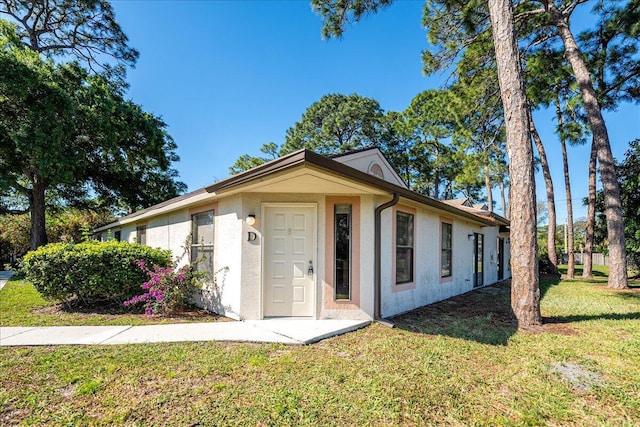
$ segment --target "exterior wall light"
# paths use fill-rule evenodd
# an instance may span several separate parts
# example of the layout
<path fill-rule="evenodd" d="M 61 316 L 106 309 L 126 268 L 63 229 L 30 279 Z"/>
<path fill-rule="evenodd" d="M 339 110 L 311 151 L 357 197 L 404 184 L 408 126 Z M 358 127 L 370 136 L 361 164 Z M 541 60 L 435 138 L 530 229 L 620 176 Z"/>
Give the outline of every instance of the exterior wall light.
<path fill-rule="evenodd" d="M 248 225 L 253 226 L 256 222 L 256 218 L 255 214 L 249 214 L 246 218 L 245 220 Z"/>
<path fill-rule="evenodd" d="M 473 233 L 469 234 L 468 235 L 468 239 L 472 241 L 473 241 L 475 237 Z"/>

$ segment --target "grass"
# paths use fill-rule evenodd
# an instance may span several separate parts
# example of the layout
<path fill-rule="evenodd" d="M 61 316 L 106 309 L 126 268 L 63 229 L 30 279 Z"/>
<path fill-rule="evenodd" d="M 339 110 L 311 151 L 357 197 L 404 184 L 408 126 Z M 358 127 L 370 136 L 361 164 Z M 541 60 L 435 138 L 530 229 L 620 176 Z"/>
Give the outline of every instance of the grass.
<path fill-rule="evenodd" d="M 310 346 L 294 347 L 270 344 L 190 343 L 110 346 L 82 346 L 3 348 L 0 354 L 0 425 L 32 425 L 305 425 L 374 426 L 469 425 L 634 426 L 640 423 L 640 291 L 607 291 L 603 278 L 588 281 L 551 279 L 542 281 L 542 314 L 548 322 L 536 331 L 517 331 L 509 315 L 509 285 L 498 285 L 493 292 L 474 292 L 394 318 L 394 330 L 375 323 L 368 328 Z"/>
<path fill-rule="evenodd" d="M 22 280 L 11 278 L 0 292 L 0 326 L 69 326 L 92 325 L 137 325 L 167 323 L 200 322 L 216 321 L 222 318 L 197 309 L 174 315 L 149 315 L 130 313 L 111 308 L 102 312 L 78 309 L 67 309 L 57 302 L 45 300 L 35 289 L 31 284 Z"/>

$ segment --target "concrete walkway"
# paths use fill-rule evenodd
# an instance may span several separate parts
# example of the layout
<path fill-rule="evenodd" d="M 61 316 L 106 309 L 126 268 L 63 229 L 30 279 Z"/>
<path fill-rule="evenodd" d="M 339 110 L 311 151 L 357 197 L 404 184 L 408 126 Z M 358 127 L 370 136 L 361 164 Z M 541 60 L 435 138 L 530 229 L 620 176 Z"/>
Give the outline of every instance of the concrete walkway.
<path fill-rule="evenodd" d="M 13 274 L 13 272 L 11 271 L 0 271 L 0 290 L 3 288 L 6 283 L 10 278 Z"/>
<path fill-rule="evenodd" d="M 135 326 L 68 326 L 46 327 L 0 327 L 0 346 L 78 345 L 89 344 L 121 344 L 194 341 L 222 341 L 268 343 L 279 343 L 295 345 L 310 344 L 327 338 L 356 330 L 369 325 L 371 321 L 335 320 L 313 320 L 302 318 L 276 318 L 272 319 L 223 322 L 167 324 Z M 0 290 L 12 275 L 11 271 L 0 271 Z"/>
<path fill-rule="evenodd" d="M 194 341 L 223 341 L 269 343 L 280 343 L 294 345 L 302 345 L 317 342 L 323 339 L 353 331 L 369 325 L 371 321 L 287 319 L 282 318 L 251 321 L 196 323 L 132 326 L 69 326 L 47 327 L 0 327 L 0 346 L 78 345 L 89 344 L 121 344 Z"/>

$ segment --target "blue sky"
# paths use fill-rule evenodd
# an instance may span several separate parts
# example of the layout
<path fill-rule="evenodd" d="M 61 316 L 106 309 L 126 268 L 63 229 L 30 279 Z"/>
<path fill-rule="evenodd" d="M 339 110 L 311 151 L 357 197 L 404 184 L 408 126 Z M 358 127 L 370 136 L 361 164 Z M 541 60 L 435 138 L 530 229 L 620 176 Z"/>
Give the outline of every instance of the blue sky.
<path fill-rule="evenodd" d="M 229 168 L 242 153 L 259 154 L 259 147 L 266 142 L 282 143 L 287 129 L 300 119 L 306 108 L 327 93 L 357 94 L 377 99 L 384 110 L 402 111 L 419 92 L 440 87 L 446 76 L 424 77 L 419 53 L 427 47 L 426 32 L 421 26 L 422 1 L 403 0 L 347 29 L 341 40 L 321 40 L 321 18 L 312 12 L 308 1 L 154 1 L 117 0 L 113 2 L 117 19 L 130 40 L 130 44 L 142 53 L 135 69 L 128 71 L 129 96 L 146 110 L 162 117 L 167 123 L 169 132 L 176 141 L 181 159 L 175 166 L 184 182 L 193 190 L 227 177 Z M 615 158 L 621 159 L 631 140 L 640 136 L 640 107 L 625 103 L 617 112 L 605 114 Z M 534 116 L 549 155 L 553 175 L 559 220 L 564 221 L 566 209 L 561 156 L 557 139 L 553 133 L 553 115 L 541 111 Z M 587 194 L 587 170 L 589 146 L 569 149 L 575 218 L 587 215 L 579 200 Z M 537 176 L 538 200 L 546 200 L 542 176 Z"/>

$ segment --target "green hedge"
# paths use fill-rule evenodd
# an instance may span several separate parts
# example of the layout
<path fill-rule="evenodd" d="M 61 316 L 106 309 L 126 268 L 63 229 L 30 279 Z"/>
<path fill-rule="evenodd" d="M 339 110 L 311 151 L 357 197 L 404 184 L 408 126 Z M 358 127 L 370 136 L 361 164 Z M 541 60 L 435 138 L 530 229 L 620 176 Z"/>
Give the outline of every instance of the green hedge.
<path fill-rule="evenodd" d="M 148 279 L 144 272 L 133 261 L 142 259 L 148 265 L 156 265 L 166 267 L 171 264 L 171 252 L 146 246 L 124 242 L 109 241 L 111 242 L 90 242 L 78 244 L 60 243 L 49 244 L 25 255 L 22 268 L 26 275 L 26 279 L 46 298 L 55 299 L 68 302 L 74 299 L 85 304 L 94 304 L 98 302 L 109 301 L 120 303 L 140 293 L 141 285 Z"/>

